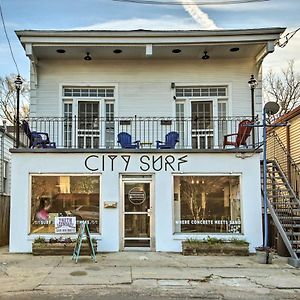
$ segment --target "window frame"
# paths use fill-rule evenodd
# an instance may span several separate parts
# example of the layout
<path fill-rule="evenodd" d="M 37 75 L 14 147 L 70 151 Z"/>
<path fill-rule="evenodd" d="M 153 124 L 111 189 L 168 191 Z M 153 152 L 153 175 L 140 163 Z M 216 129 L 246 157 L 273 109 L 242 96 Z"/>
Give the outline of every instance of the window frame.
<path fill-rule="evenodd" d="M 226 107 L 227 113 L 226 117 L 232 116 L 232 92 L 231 94 L 232 89 L 232 85 L 230 82 L 220 83 L 198 84 L 192 83 L 179 83 L 175 83 L 176 87 L 174 90 L 175 99 L 173 107 L 173 112 L 176 117 L 176 103 L 185 103 L 185 109 L 184 113 L 186 118 L 192 118 L 192 104 L 195 100 L 195 102 L 202 102 L 200 101 L 208 102 L 212 102 L 212 118 L 218 118 L 219 114 L 218 108 L 218 104 L 223 101 L 226 102 Z M 192 96 L 194 95 L 188 96 L 176 96 L 176 89 L 201 89 L 203 88 L 211 89 L 214 88 L 216 89 L 221 88 L 225 88 L 225 96 L 219 96 L 218 95 L 212 96 L 201 96 L 201 91 L 199 96 Z M 213 139 L 212 144 L 213 148 L 219 145 L 219 140 L 218 131 L 214 123 L 213 132 Z M 192 147 L 192 137 L 189 133 L 186 138 L 186 143 Z M 188 128 L 188 132 L 191 131 L 191 127 Z"/>
<path fill-rule="evenodd" d="M 2 161 L 3 165 L 3 169 L 2 176 L 3 174 L 2 183 L 2 194 L 5 195 L 9 195 L 9 185 L 8 187 L 9 181 L 9 166 L 10 168 L 9 161 L 6 159 L 5 159 Z"/>
<path fill-rule="evenodd" d="M 28 207 L 27 206 L 28 212 L 27 220 L 28 224 L 27 229 L 27 234 L 30 240 L 34 240 L 37 236 L 43 236 L 46 240 L 54 236 L 54 237 L 61 236 L 62 234 L 54 233 L 56 232 L 50 233 L 31 233 L 31 217 L 32 211 L 31 213 L 32 195 L 32 177 L 36 176 L 40 177 L 53 176 L 78 176 L 95 177 L 99 177 L 99 220 L 99 232 L 95 233 L 96 232 L 91 232 L 91 236 L 96 237 L 101 237 L 102 235 L 102 173 L 98 172 L 92 173 L 71 173 L 73 172 L 67 173 L 56 173 L 49 172 L 47 173 L 29 173 L 29 188 L 28 192 L 29 196 Z M 75 238 L 78 236 L 78 232 L 73 234 L 64 234 L 62 235 L 67 238 L 68 237 Z"/>
<path fill-rule="evenodd" d="M 242 173 L 236 172 L 232 172 L 228 173 L 172 173 L 172 192 L 171 196 L 172 208 L 172 224 L 173 240 L 178 240 L 176 239 L 183 240 L 189 238 L 193 238 L 197 237 L 204 238 L 208 236 L 216 236 L 218 237 L 223 236 L 225 237 L 236 236 L 240 237 L 245 235 L 244 225 L 243 210 L 243 196 L 242 189 L 243 191 L 242 180 Z M 218 177 L 222 176 L 227 177 L 239 177 L 240 205 L 240 211 L 241 229 L 241 233 L 231 233 L 209 232 L 176 232 L 175 223 L 175 214 L 174 191 L 174 185 L 175 177 L 187 177 L 190 176 L 195 176 Z"/>

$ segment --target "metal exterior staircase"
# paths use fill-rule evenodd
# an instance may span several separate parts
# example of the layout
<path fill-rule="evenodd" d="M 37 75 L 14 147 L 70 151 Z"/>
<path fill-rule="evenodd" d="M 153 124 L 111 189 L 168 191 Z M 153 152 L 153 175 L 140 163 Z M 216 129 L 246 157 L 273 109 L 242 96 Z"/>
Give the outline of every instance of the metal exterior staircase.
<path fill-rule="evenodd" d="M 268 206 L 270 213 L 277 228 L 291 256 L 289 259 L 290 264 L 296 267 L 300 267 L 300 202 L 290 184 L 286 176 L 276 160 L 268 160 L 267 165 L 267 186 Z"/>

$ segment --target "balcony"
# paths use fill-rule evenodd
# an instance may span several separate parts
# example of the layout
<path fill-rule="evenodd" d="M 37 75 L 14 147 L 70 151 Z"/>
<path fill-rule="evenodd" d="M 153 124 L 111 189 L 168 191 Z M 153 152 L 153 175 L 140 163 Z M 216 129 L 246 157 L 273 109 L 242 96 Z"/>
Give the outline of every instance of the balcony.
<path fill-rule="evenodd" d="M 179 133 L 179 141 L 176 145 L 176 149 L 193 149 L 196 151 L 231 150 L 235 147 L 228 146 L 223 150 L 224 135 L 228 134 L 237 133 L 240 122 L 246 119 L 251 120 L 250 116 L 209 118 L 204 118 L 197 117 L 189 118 L 159 117 L 140 117 L 136 116 L 130 117 L 98 118 L 100 117 L 79 118 L 75 116 L 71 117 L 42 117 L 30 118 L 28 121 L 31 131 L 44 132 L 48 133 L 50 141 L 56 143 L 56 149 L 121 149 L 121 145 L 117 143 L 117 135 L 121 132 L 128 132 L 132 137 L 132 141 L 140 140 L 142 149 L 156 149 L 156 140 L 165 141 L 165 136 L 168 132 L 175 131 Z M 252 150 L 258 142 L 259 135 L 257 128 L 253 128 L 251 135 L 247 140 L 247 147 L 241 146 L 240 148 Z M 23 147 L 29 147 L 29 141 L 24 132 L 24 137 Z M 253 145 L 253 133 L 255 138 L 255 142 Z"/>

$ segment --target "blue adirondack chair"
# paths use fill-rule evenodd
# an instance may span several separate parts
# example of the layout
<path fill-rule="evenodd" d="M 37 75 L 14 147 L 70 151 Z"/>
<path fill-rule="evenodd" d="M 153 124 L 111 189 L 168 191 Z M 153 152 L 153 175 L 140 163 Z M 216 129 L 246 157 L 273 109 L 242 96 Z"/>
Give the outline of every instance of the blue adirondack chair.
<path fill-rule="evenodd" d="M 160 141 L 156 141 L 156 148 L 159 149 L 174 149 L 177 142 L 179 142 L 179 133 L 174 131 L 167 133 L 165 137 L 165 142 Z"/>
<path fill-rule="evenodd" d="M 23 120 L 22 123 L 22 127 L 24 132 L 28 138 L 30 142 L 29 148 L 56 148 L 56 143 L 54 142 L 50 142 L 49 136 L 48 133 L 44 132 L 41 132 L 31 131 L 29 125 L 27 121 Z"/>
<path fill-rule="evenodd" d="M 140 147 L 140 140 L 139 140 L 132 142 L 132 138 L 131 135 L 126 132 L 122 132 L 118 134 L 118 141 L 116 142 L 120 143 L 122 148 L 129 149 L 139 149 Z"/>

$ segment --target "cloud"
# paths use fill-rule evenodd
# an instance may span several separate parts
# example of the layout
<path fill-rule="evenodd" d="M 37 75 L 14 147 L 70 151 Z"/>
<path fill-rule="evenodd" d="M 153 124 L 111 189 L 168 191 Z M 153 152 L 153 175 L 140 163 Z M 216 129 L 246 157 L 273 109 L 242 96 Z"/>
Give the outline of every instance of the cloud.
<path fill-rule="evenodd" d="M 209 18 L 208 14 L 205 13 L 197 6 L 195 1 L 193 0 L 189 1 L 192 3 L 190 4 L 184 4 L 184 1 L 180 0 L 179 0 L 184 8 L 191 16 L 191 17 L 205 29 L 209 30 L 218 29 L 218 28 L 212 19 Z"/>
<path fill-rule="evenodd" d="M 195 22 L 189 18 L 180 18 L 173 16 L 166 15 L 156 19 L 135 18 L 120 20 L 113 20 L 102 23 L 99 23 L 83 27 L 73 28 L 71 30 L 135 30 L 139 29 L 152 30 L 197 30 L 204 29 L 203 26 Z"/>

